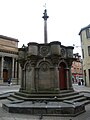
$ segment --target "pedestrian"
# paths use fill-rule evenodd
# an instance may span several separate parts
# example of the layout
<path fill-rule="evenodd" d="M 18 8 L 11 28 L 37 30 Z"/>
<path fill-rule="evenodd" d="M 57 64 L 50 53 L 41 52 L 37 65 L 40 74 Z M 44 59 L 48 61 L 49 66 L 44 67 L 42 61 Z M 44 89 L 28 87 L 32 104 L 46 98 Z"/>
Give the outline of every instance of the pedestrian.
<path fill-rule="evenodd" d="M 84 85 L 84 81 L 85 80 L 81 79 L 82 85 Z"/>
<path fill-rule="evenodd" d="M 74 83 L 74 78 L 72 78 L 72 82 Z"/>
<path fill-rule="evenodd" d="M 81 85 L 81 81 L 79 79 L 78 85 Z"/>
<path fill-rule="evenodd" d="M 8 81 L 8 85 L 9 85 L 13 84 L 11 82 L 11 78 L 9 78 Z"/>

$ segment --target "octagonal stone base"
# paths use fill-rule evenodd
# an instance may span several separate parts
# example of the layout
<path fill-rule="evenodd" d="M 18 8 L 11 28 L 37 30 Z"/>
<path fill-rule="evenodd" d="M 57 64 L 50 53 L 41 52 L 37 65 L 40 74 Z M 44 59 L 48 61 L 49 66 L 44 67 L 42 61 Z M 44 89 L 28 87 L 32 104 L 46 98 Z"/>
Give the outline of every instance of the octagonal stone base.
<path fill-rule="evenodd" d="M 39 115 L 51 115 L 66 116 L 77 116 L 77 115 L 82 113 L 85 112 L 85 105 L 78 102 L 74 103 L 62 102 L 48 102 L 48 103 L 37 101 L 39 102 L 27 101 L 19 100 L 15 102 L 3 103 L 2 107 L 9 112 L 14 113 L 22 113 L 26 114 Z"/>

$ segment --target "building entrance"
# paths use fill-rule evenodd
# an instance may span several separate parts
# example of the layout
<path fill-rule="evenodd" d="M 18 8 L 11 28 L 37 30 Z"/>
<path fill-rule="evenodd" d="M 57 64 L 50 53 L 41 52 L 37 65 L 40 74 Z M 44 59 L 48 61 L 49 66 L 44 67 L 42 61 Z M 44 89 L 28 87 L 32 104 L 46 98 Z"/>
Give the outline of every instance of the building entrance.
<path fill-rule="evenodd" d="M 67 84 L 66 77 L 66 68 L 65 70 L 66 66 L 65 63 L 61 63 L 60 65 L 59 72 L 59 86 L 60 90 L 61 90 L 67 89 L 66 82 Z"/>
<path fill-rule="evenodd" d="M 3 82 L 8 82 L 8 71 L 9 70 L 5 69 L 3 71 Z"/>

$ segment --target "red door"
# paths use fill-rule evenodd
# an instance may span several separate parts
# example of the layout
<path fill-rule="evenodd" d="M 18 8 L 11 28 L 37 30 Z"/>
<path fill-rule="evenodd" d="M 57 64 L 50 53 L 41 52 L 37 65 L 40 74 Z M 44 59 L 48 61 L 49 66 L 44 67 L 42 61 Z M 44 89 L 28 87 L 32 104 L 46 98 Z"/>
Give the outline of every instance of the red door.
<path fill-rule="evenodd" d="M 66 88 L 66 78 L 65 80 L 66 76 L 65 65 L 64 64 L 60 64 L 59 73 L 59 86 L 61 90 L 67 89 Z"/>

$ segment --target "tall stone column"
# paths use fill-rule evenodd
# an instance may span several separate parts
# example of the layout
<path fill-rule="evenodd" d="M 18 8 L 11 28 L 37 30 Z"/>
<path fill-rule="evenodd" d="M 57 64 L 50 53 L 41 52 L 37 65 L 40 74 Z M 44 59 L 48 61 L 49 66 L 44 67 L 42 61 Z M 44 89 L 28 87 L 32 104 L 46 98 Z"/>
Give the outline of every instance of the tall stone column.
<path fill-rule="evenodd" d="M 17 84 L 21 84 L 21 68 L 20 63 L 17 62 Z"/>
<path fill-rule="evenodd" d="M 15 67 L 15 78 L 17 78 L 17 62 L 16 60 Z"/>
<path fill-rule="evenodd" d="M 36 67 L 35 70 L 35 75 L 34 86 L 37 93 L 38 91 L 39 83 L 38 85 L 39 81 L 39 72 L 40 68 L 38 67 Z"/>
<path fill-rule="evenodd" d="M 12 59 L 12 78 L 14 78 L 14 63 L 15 59 L 13 57 Z"/>
<path fill-rule="evenodd" d="M 69 68 L 66 68 L 66 73 L 67 85 L 67 89 L 69 89 Z"/>
<path fill-rule="evenodd" d="M 20 71 L 21 75 L 20 73 L 21 77 L 21 81 L 20 86 L 21 84 L 20 89 L 21 93 L 25 88 L 24 87 L 24 73 L 22 67 L 21 69 L 21 73 Z"/>
<path fill-rule="evenodd" d="M 20 82 L 21 85 L 20 90 L 21 92 L 25 90 L 26 89 L 26 85 L 25 74 L 25 70 L 23 60 L 20 64 L 20 71 L 19 76 L 21 83 Z"/>
<path fill-rule="evenodd" d="M 16 59 L 15 60 L 14 64 L 15 62 L 15 70 L 14 68 L 15 72 L 14 70 L 15 74 L 15 79 L 17 84 L 19 84 L 19 73 L 17 73 L 21 70 L 19 70 L 19 66 Z"/>
<path fill-rule="evenodd" d="M 72 77 L 71 70 L 71 66 L 69 66 L 69 85 L 70 89 L 73 89 L 72 84 L 71 75 Z"/>
<path fill-rule="evenodd" d="M 55 68 L 55 79 L 56 83 L 55 81 L 56 87 L 55 89 L 58 91 L 59 91 L 59 70 L 57 66 Z"/>
<path fill-rule="evenodd" d="M 26 88 L 26 82 L 25 73 L 25 69 L 22 69 L 22 89 L 25 90 Z"/>
<path fill-rule="evenodd" d="M 3 65 L 4 61 L 4 57 L 2 55 L 1 60 L 1 79 L 3 79 L 3 67 L 4 63 Z"/>
<path fill-rule="evenodd" d="M 31 86 L 31 91 L 34 92 L 35 92 L 35 69 L 36 68 L 32 67 L 32 73 L 31 77 L 32 75 Z"/>
<path fill-rule="evenodd" d="M 44 20 L 44 43 L 47 43 L 47 18 L 48 20 L 49 16 L 47 16 L 47 10 L 45 9 L 43 14 L 45 15 L 42 17 Z"/>

